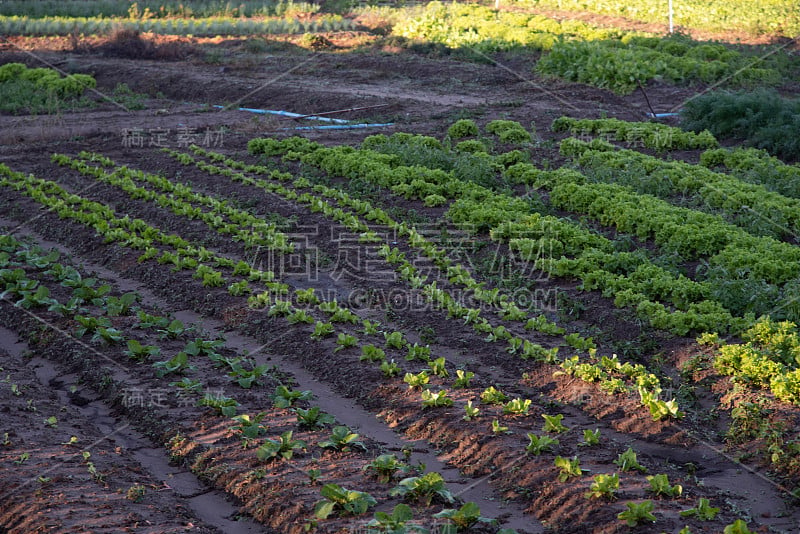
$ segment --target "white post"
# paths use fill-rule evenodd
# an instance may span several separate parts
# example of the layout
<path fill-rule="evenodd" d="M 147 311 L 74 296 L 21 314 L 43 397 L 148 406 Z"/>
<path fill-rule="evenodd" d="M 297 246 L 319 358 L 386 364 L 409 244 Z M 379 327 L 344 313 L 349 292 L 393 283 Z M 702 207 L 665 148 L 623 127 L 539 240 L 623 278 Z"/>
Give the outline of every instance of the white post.
<path fill-rule="evenodd" d="M 673 1 L 669 0 L 668 5 L 669 3 L 669 33 L 672 34 L 673 32 Z"/>

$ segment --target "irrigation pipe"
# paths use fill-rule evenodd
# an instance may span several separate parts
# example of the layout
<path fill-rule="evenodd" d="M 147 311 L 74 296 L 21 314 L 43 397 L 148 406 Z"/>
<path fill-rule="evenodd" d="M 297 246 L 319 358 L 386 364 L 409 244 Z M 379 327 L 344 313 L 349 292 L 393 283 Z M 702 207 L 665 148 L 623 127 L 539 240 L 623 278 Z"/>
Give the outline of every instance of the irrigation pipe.
<path fill-rule="evenodd" d="M 394 126 L 396 123 L 389 123 L 371 124 L 362 123 L 358 124 L 331 125 L 321 126 L 306 126 L 290 128 L 283 128 L 280 130 L 323 130 L 346 129 L 357 129 L 377 127 L 385 127 Z"/>
<path fill-rule="evenodd" d="M 313 115 L 305 115 L 286 111 L 276 110 L 270 110 L 240 107 L 236 110 L 259 114 L 269 114 L 283 116 L 293 118 L 301 118 L 310 120 L 314 120 L 339 124 L 348 124 L 350 121 L 342 119 L 338 119 L 325 117 L 321 117 Z M 222 109 L 226 109 L 226 106 L 216 105 L 213 108 Z"/>

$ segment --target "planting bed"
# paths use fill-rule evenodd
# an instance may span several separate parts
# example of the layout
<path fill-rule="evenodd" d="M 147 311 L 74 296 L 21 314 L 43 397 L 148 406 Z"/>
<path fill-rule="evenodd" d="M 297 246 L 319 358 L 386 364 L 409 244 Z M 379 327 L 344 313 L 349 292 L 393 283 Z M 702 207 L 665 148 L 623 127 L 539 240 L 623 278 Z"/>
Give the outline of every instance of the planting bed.
<path fill-rule="evenodd" d="M 256 53 L 243 41 L 193 41 L 187 59 L 110 58 L 98 44 L 60 51 L 65 41 L 20 38 L 8 44 L 0 63 L 47 61 L 96 78 L 95 104 L 46 115 L 0 115 L 0 399 L 0 532 L 452 532 L 747 532 L 798 532 L 800 449 L 797 433 L 800 344 L 796 334 L 800 213 L 792 186 L 737 169 L 736 155 L 707 133 L 697 135 L 641 122 L 652 105 L 663 111 L 696 92 L 659 81 L 626 96 L 565 82 L 543 81 L 530 72 L 537 58 L 523 52 L 496 53 L 491 58 L 509 68 L 395 49 L 391 40 L 356 51 L 346 51 L 347 37 L 331 35 L 339 51 L 308 52 L 287 41 Z M 351 120 L 352 129 L 297 129 L 334 123 L 237 111 L 239 105 Z M 756 164 L 795 177 L 795 168 L 750 151 Z M 104 100 L 121 83 L 145 98 Z M 597 118 L 602 112 L 621 121 L 558 120 Z"/>

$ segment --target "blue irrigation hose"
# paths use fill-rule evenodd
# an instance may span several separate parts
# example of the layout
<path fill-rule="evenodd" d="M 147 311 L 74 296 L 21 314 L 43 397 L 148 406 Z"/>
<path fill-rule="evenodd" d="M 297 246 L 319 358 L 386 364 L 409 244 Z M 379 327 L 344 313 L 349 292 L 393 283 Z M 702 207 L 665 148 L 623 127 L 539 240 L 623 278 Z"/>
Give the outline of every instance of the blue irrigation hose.
<path fill-rule="evenodd" d="M 306 126 L 291 128 L 283 128 L 280 130 L 323 130 L 346 129 L 356 129 L 378 127 L 387 127 L 396 125 L 393 123 L 366 124 L 358 124 L 333 125 L 321 126 Z"/>
<path fill-rule="evenodd" d="M 339 124 L 348 124 L 350 121 L 342 119 L 304 115 L 287 111 L 275 110 L 270 110 L 240 107 L 236 110 L 260 114 L 269 114 L 289 117 L 294 118 L 302 118 L 310 120 L 314 120 Z M 225 106 L 217 105 L 212 106 L 219 109 L 225 109 Z"/>

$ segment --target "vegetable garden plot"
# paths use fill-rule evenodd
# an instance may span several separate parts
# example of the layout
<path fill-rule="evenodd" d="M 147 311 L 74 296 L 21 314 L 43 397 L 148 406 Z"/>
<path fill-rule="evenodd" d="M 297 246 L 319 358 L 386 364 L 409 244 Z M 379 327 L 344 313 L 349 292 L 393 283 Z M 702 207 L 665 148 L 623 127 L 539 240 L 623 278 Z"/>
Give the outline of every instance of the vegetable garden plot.
<path fill-rule="evenodd" d="M 698 412 L 673 396 L 674 379 L 644 363 L 615 356 L 585 328 L 519 302 L 503 288 L 484 283 L 476 270 L 406 219 L 350 191 L 342 177 L 375 182 L 384 198 L 403 197 L 421 209 L 436 210 L 456 222 L 471 221 L 476 233 L 530 252 L 541 238 L 560 243 L 559 253 L 618 256 L 614 236 L 568 216 L 534 211 L 535 203 L 514 201 L 508 169 L 536 172 L 521 161 L 532 137 L 518 124 L 499 120 L 486 128 L 502 147 L 514 146 L 518 152 L 453 152 L 438 139 L 407 135 L 371 137 L 360 147 L 325 147 L 299 138 L 254 140 L 250 150 L 270 156 L 259 163 L 201 149 L 157 152 L 138 163 L 89 152 L 52 156 L 53 181 L 0 167 L 3 198 L 28 208 L 37 204 L 50 209 L 31 226 L 97 259 L 110 258 L 115 269 L 151 285 L 173 307 L 190 305 L 269 346 L 268 353 L 294 362 L 358 401 L 409 439 L 420 439 L 442 453 L 441 458 L 464 472 L 464 479 L 414 465 L 399 450 L 387 451 L 367 433 L 335 422 L 301 389 L 287 387 L 279 368 L 270 369 L 262 354 L 236 354 L 210 337 L 185 332 L 187 325 L 149 307 L 116 323 L 104 323 L 97 307 L 132 308 L 131 299 L 61 268 L 34 283 L 26 268 L 16 271 L 20 258 L 49 267 L 39 256 L 8 249 L 3 275 L 4 290 L 18 307 L 2 304 L 12 314 L 28 309 L 57 314 L 72 332 L 128 365 L 131 378 L 193 398 L 192 407 L 167 406 L 160 425 L 177 418 L 169 448 L 175 459 L 186 459 L 201 478 L 243 500 L 243 510 L 265 524 L 332 531 L 373 521 L 376 528 L 393 520 L 451 523 L 464 515 L 490 533 L 503 525 L 481 520 L 485 507 L 456 501 L 457 489 L 493 473 L 492 492 L 513 502 L 510 521 L 542 521 L 548 528 L 564 522 L 624 533 L 630 524 L 653 521 L 664 530 L 723 528 L 737 519 L 736 509 L 717 498 L 718 486 L 697 484 L 680 460 L 702 452 L 683 425 Z M 341 245 L 321 234 L 300 247 L 291 231 L 271 223 L 271 211 L 279 205 L 282 217 L 295 213 L 328 229 L 339 226 L 354 235 L 373 265 L 397 273 L 385 285 L 428 302 L 425 311 L 394 309 L 335 299 L 314 287 L 299 287 L 287 273 L 250 262 L 254 248 L 285 257 L 313 245 L 336 255 Z M 692 280 L 682 280 L 686 300 L 647 285 L 646 254 L 639 274 L 627 278 L 648 299 L 659 299 L 665 316 L 681 318 L 723 313 Z M 403 160 L 424 143 L 446 168 L 411 167 Z M 177 170 L 191 185 L 148 171 L 161 166 Z M 338 282 L 349 290 L 369 282 L 347 275 Z M 716 457 L 713 469 L 736 470 L 736 466 Z M 493 174 L 468 173 L 467 161 Z M 154 333 L 132 338 L 137 324 Z M 224 387 L 223 395 L 207 395 L 205 387 Z M 48 280 L 63 275 L 68 286 Z"/>

